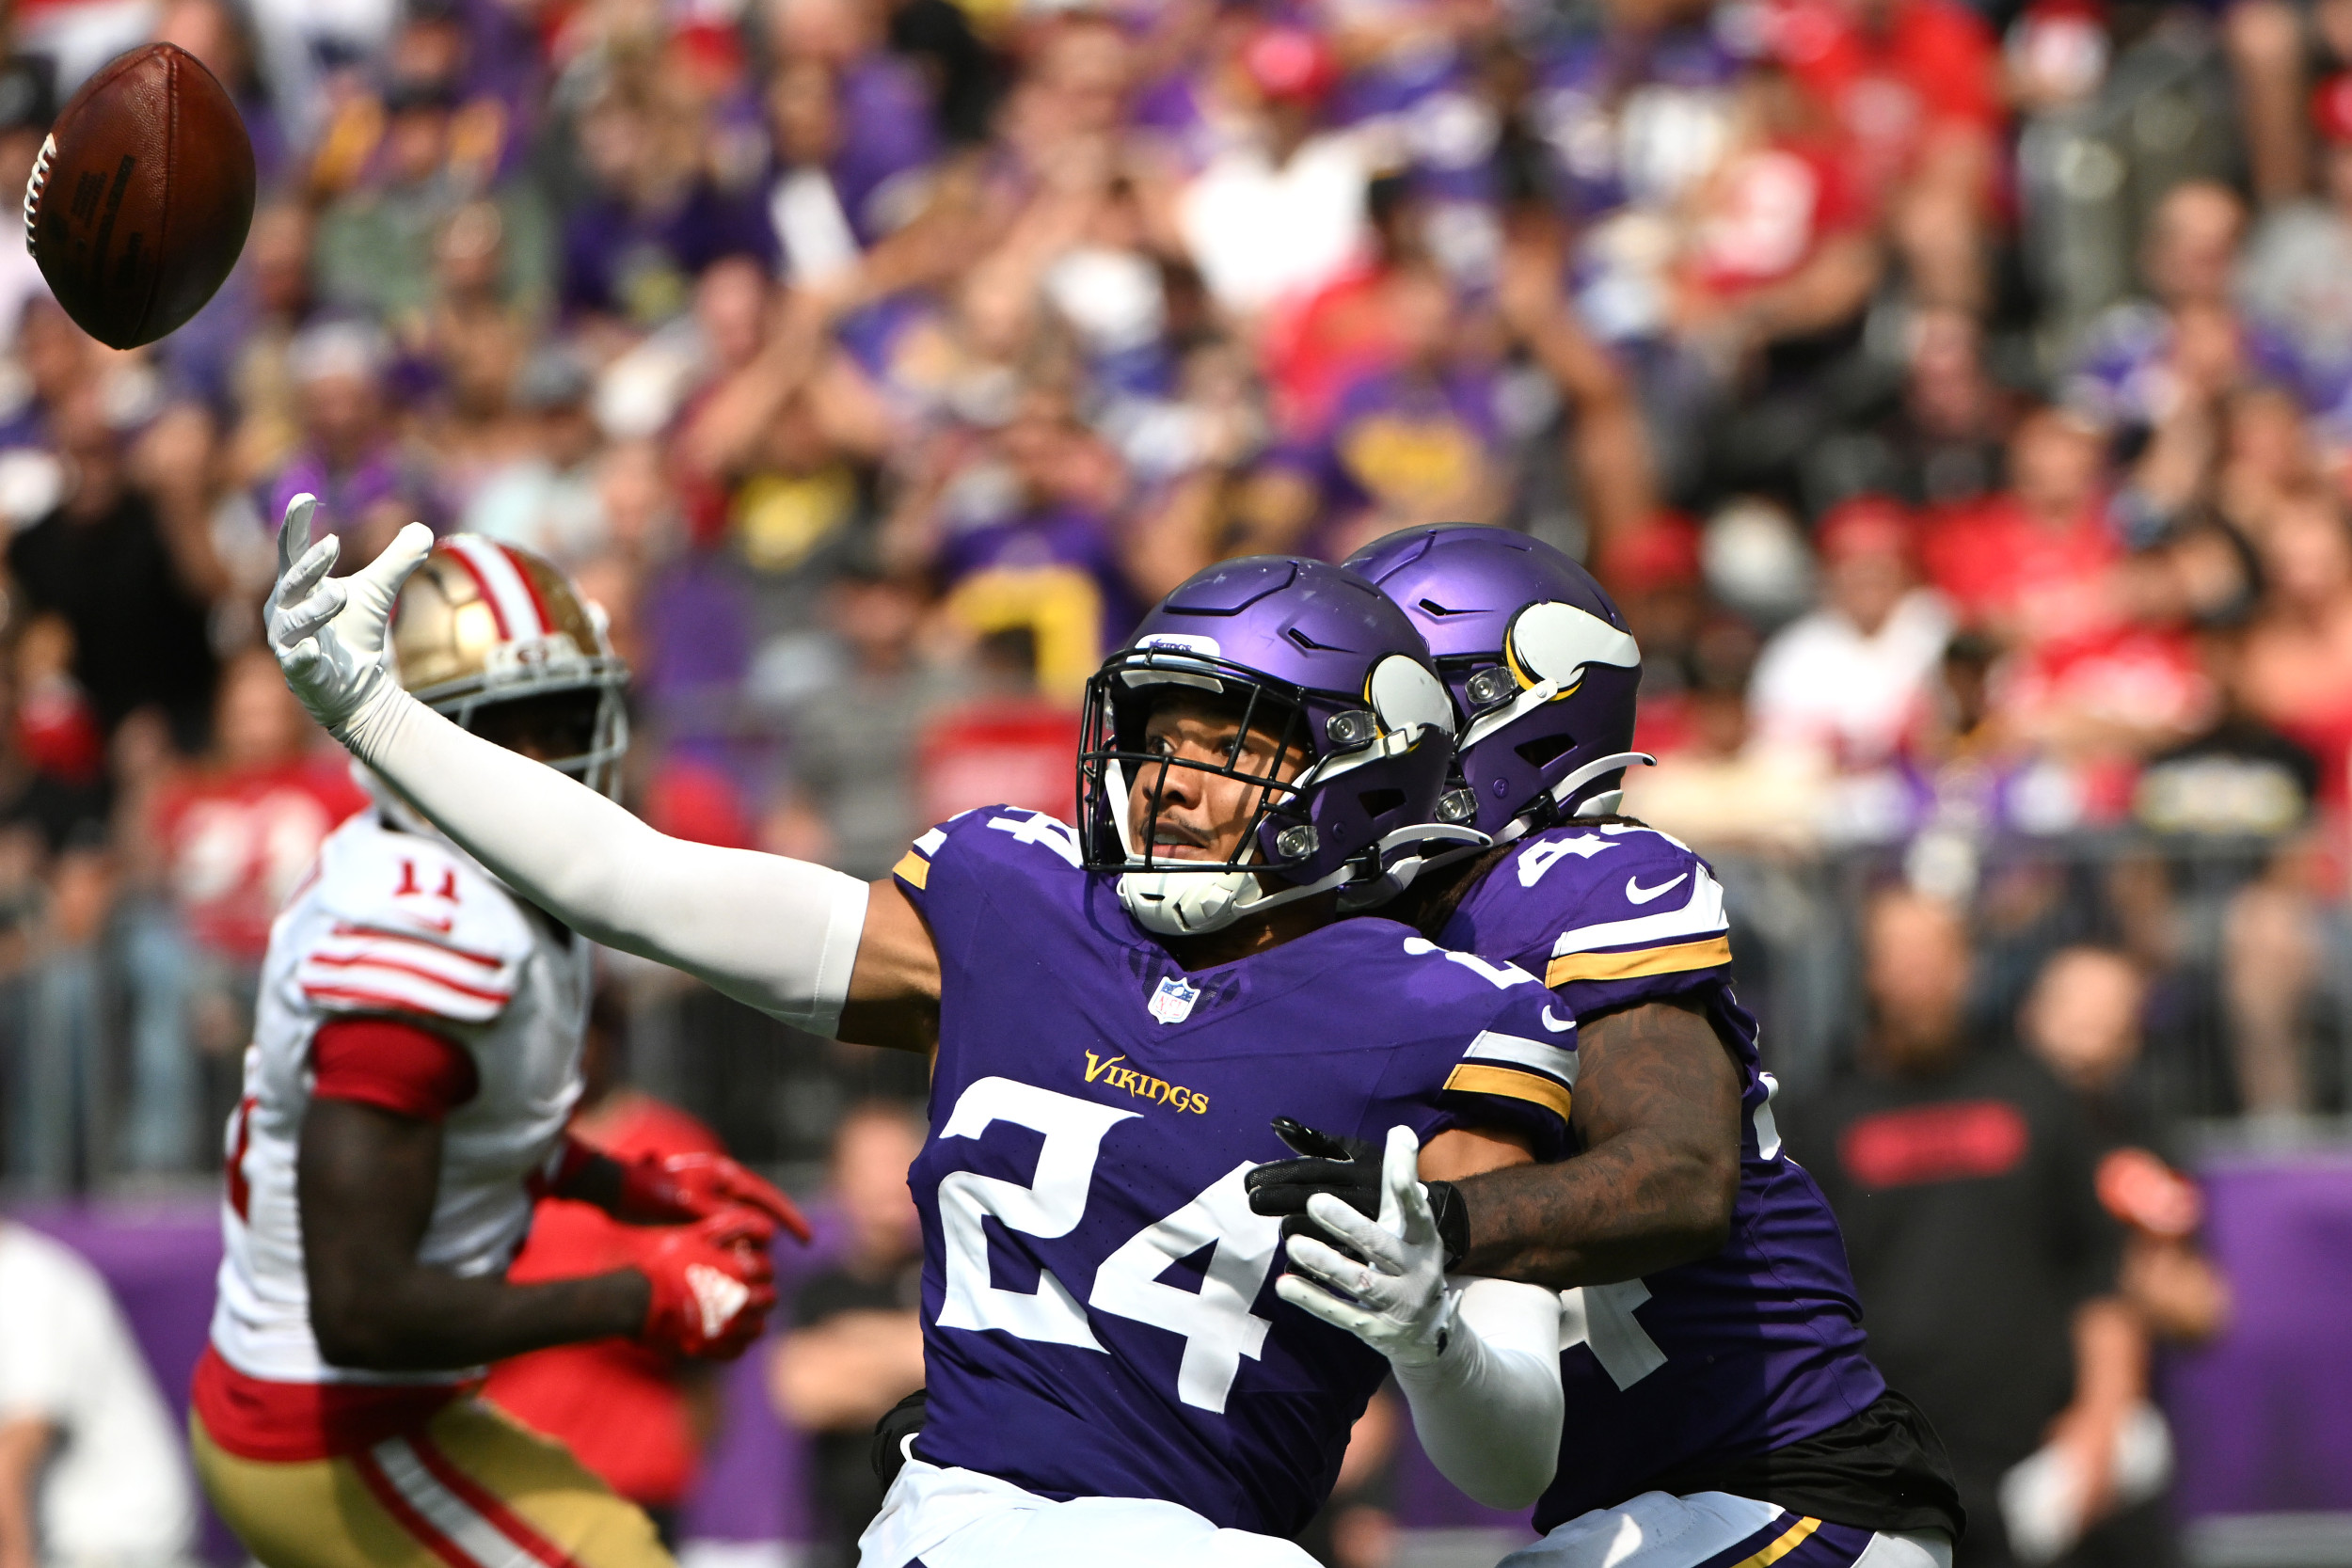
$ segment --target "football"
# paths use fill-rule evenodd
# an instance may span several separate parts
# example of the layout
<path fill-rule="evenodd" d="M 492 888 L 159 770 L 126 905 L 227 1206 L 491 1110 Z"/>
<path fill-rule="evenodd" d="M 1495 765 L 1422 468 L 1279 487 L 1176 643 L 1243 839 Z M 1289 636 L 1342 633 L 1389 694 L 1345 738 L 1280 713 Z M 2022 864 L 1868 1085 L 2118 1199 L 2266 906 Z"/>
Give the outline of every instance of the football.
<path fill-rule="evenodd" d="M 121 55 L 95 73 L 61 109 L 33 167 L 24 202 L 27 246 L 61 307 L 87 333 L 114 348 L 126 349 L 154 341 L 183 325 L 213 295 L 238 259 L 252 217 L 257 174 L 251 142 L 229 93 L 193 54 L 160 41 Z"/>

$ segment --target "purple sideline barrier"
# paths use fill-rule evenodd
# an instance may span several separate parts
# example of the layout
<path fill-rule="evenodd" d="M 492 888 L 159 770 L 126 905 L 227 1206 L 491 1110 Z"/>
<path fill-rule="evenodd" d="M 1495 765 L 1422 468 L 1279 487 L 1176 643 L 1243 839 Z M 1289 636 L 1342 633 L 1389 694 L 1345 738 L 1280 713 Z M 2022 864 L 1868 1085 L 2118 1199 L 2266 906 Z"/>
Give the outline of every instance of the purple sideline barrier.
<path fill-rule="evenodd" d="M 2162 1382 L 2180 1455 L 2177 1504 L 2183 1516 L 2352 1510 L 2352 1337 L 2343 1334 L 2344 1303 L 2352 1299 L 2352 1155 L 2283 1160 L 2223 1159 L 2206 1169 L 2210 1243 L 2235 1292 L 2235 1318 L 2214 1346 L 2171 1359 Z M 216 1212 L 209 1203 L 21 1206 L 10 1216 L 52 1234 L 86 1255 L 110 1282 L 167 1399 L 183 1417 L 188 1380 L 206 1336 L 219 1251 Z M 805 1538 L 804 1443 L 771 1416 L 762 1387 L 763 1345 L 727 1370 L 725 1419 L 696 1492 L 680 1513 L 684 1538 L 725 1542 L 799 1541 Z M 1407 1528 L 1510 1528 L 1525 1517 L 1482 1509 L 1460 1496 L 1429 1466 L 1406 1435 L 1396 1488 L 1399 1524 Z M 777 1254 L 782 1291 L 823 1264 L 834 1231 L 828 1216 L 818 1215 L 818 1245 Z M 205 1557 L 225 1566 L 242 1560 L 224 1529 L 207 1516 Z"/>
<path fill-rule="evenodd" d="M 2352 1511 L 2352 1338 L 2344 1332 L 2352 1293 L 2352 1155 L 2210 1160 L 2203 1173 L 2209 1206 L 2207 1242 L 2233 1291 L 2233 1316 L 2228 1330 L 2212 1346 L 2173 1358 L 2161 1381 L 2177 1449 L 2175 1504 L 2183 1516 Z"/>
<path fill-rule="evenodd" d="M 221 1246 L 216 1209 L 210 1203 L 183 1201 L 160 1204 L 21 1205 L 7 1216 L 55 1236 L 87 1258 L 112 1287 L 175 1418 L 184 1427 L 190 1378 L 207 1338 Z M 805 1539 L 804 1440 L 777 1420 L 766 1401 L 762 1372 L 772 1336 L 726 1370 L 722 1423 L 696 1490 L 680 1510 L 681 1538 L 723 1542 L 797 1542 Z M 775 1257 L 786 1309 L 794 1286 L 824 1264 L 837 1242 L 836 1223 L 829 1213 L 810 1212 L 817 1238 L 811 1248 L 780 1247 Z M 230 1568 L 246 1560 L 231 1535 L 206 1507 L 199 1550 L 205 1560 Z"/>

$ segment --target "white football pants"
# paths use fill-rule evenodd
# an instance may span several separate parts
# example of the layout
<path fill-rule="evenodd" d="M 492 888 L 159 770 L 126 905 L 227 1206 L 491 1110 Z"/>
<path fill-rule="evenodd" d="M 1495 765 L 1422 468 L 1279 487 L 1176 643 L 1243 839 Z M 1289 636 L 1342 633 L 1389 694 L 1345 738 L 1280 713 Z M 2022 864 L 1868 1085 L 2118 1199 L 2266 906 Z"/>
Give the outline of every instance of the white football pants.
<path fill-rule="evenodd" d="M 1779 1568 L 1952 1568 L 1952 1544 L 1941 1531 L 1871 1535 L 1860 1549 L 1836 1545 L 1777 1505 L 1722 1493 L 1702 1493 L 1680 1497 L 1653 1490 L 1613 1508 L 1594 1510 L 1560 1525 L 1540 1541 L 1507 1557 L 1499 1568 L 1697 1568 L 1747 1543 L 1755 1549 L 1736 1568 L 1777 1564 Z"/>
<path fill-rule="evenodd" d="M 1291 1541 L 1218 1527 L 1199 1513 L 1171 1502 L 1131 1498 L 1080 1498 L 1057 1502 L 966 1468 L 943 1468 L 910 1458 L 886 1495 L 881 1512 L 860 1539 L 860 1568 L 1097 1568 L 1115 1560 L 1122 1568 L 1318 1568 L 1312 1558 Z"/>

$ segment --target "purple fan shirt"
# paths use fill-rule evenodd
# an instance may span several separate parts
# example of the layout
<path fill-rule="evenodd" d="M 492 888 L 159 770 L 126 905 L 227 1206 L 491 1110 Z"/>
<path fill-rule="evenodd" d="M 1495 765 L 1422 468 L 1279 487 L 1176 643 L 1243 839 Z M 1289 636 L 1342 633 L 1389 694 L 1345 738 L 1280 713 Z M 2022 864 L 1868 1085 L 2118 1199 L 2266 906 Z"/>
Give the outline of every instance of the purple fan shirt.
<path fill-rule="evenodd" d="M 1120 568 L 1111 524 L 1099 514 L 1078 505 L 1048 503 L 950 533 L 941 551 L 940 569 L 957 596 L 990 595 L 1001 586 L 1010 597 L 1026 599 L 1059 585 L 1072 606 L 1090 593 L 1100 627 L 1100 641 L 1088 667 L 1122 644 L 1143 611 Z M 992 625 L 1006 618 L 992 610 L 980 613 L 979 620 Z"/>
<path fill-rule="evenodd" d="M 1463 366 L 1438 377 L 1403 370 L 1381 371 L 1357 379 L 1341 393 L 1318 438 L 1280 449 L 1268 461 L 1298 469 L 1312 479 L 1322 492 L 1323 516 L 1306 553 L 1328 556 L 1334 531 L 1363 508 L 1377 507 L 1407 518 L 1436 517 L 1468 495 L 1496 458 L 1502 440 L 1496 410 L 1498 381 L 1491 370 Z"/>

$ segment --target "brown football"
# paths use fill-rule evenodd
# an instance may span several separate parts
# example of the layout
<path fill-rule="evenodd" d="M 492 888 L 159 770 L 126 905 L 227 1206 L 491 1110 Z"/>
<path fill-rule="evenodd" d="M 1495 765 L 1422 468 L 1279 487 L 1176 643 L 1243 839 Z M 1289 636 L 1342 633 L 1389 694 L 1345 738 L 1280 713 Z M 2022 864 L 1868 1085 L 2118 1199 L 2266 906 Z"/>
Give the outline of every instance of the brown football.
<path fill-rule="evenodd" d="M 84 330 L 113 348 L 130 348 L 156 341 L 184 324 L 215 292 L 239 257 L 251 220 L 257 173 L 250 139 L 228 92 L 195 56 L 174 44 L 157 42 L 121 55 L 95 73 L 60 111 L 34 166 L 24 203 L 27 246 L 60 305 Z"/>

